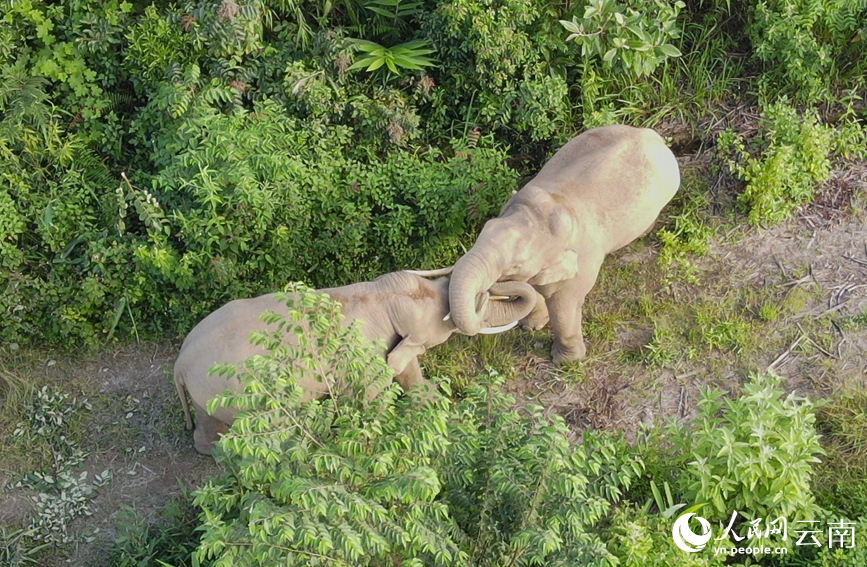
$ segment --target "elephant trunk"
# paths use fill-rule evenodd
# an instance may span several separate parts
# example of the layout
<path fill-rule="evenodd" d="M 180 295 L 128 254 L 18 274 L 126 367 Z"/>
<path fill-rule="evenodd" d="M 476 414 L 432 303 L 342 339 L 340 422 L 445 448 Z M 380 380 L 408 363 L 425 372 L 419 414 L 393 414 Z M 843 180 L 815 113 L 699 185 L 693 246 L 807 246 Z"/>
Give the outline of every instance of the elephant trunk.
<path fill-rule="evenodd" d="M 511 281 L 509 282 L 499 282 L 492 285 L 489 292 L 493 296 L 507 296 L 516 298 L 507 301 L 491 299 L 483 310 L 484 323 L 486 327 L 501 327 L 518 321 L 528 316 L 535 306 L 538 295 L 532 286 L 524 282 Z M 485 329 L 482 329 L 481 333 L 485 333 Z"/>
<path fill-rule="evenodd" d="M 449 288 L 449 301 L 451 317 L 458 330 L 463 334 L 472 336 L 478 334 L 483 326 L 482 314 L 478 310 L 480 294 L 487 292 L 500 276 L 501 272 L 493 259 L 487 255 L 480 255 L 472 250 L 458 260 L 452 273 Z"/>

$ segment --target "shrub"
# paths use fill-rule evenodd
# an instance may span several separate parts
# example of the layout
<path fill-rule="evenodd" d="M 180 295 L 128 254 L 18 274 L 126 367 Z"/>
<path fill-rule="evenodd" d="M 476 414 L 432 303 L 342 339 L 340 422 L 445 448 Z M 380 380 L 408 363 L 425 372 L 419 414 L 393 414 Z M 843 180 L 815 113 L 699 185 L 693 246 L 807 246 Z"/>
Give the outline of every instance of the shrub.
<path fill-rule="evenodd" d="M 574 40 L 581 48 L 581 54 L 585 61 L 599 60 L 615 72 L 624 72 L 638 78 L 648 76 L 668 57 L 678 57 L 682 54 L 675 46 L 668 42 L 681 36 L 676 23 L 679 12 L 686 5 L 679 0 L 672 4 L 662 0 L 645 0 L 624 5 L 618 3 L 614 0 L 594 0 L 585 5 L 583 17 L 560 22 L 570 33 L 566 40 Z"/>
<path fill-rule="evenodd" d="M 422 34 L 436 47 L 441 71 L 431 73 L 439 87 L 432 94 L 432 107 L 426 116 L 430 133 L 446 139 L 477 128 L 486 133 L 491 132 L 520 151 L 567 141 L 572 128 L 572 109 L 565 69 L 569 64 L 565 39 L 557 23 L 560 7 L 536 0 L 488 0 L 484 2 L 452 0 L 437 4 L 436 9 L 419 17 Z"/>
<path fill-rule="evenodd" d="M 243 394 L 225 395 L 210 406 L 234 404 L 249 409 L 238 415 L 229 433 L 221 438 L 216 454 L 226 471 L 196 492 L 196 504 L 202 507 L 203 534 L 198 559 L 212 558 L 215 565 L 506 565 L 612 565 L 611 556 L 592 530 L 642 468 L 639 460 L 623 456 L 622 446 L 604 437 L 587 436 L 583 445 L 571 447 L 563 419 L 547 419 L 539 407 L 526 412 L 511 409 L 515 400 L 499 392 L 503 380 L 494 373 L 467 390 L 465 399 L 454 404 L 437 395 L 425 403 L 417 392 L 401 397 L 393 384 L 372 401 L 363 394 L 372 386 L 378 389 L 392 378 L 383 359 L 360 335 L 356 325 L 348 328 L 339 325 L 339 310 L 329 298 L 297 286 L 288 319 L 280 321 L 281 331 L 299 335 L 299 348 L 283 345 L 278 332 L 257 337 L 273 354 L 248 360 L 241 376 L 246 388 Z M 302 403 L 296 379 L 304 373 L 322 373 L 321 363 L 301 356 L 307 343 L 317 343 L 316 352 L 329 352 L 327 368 L 338 368 L 331 398 Z"/>
<path fill-rule="evenodd" d="M 744 396 L 720 401 L 723 391 L 705 390 L 699 402 L 696 428 L 685 436 L 685 443 L 695 459 L 689 463 L 684 501 L 709 504 L 701 512 L 711 520 L 728 520 L 734 510 L 748 519 L 785 517 L 791 522 L 803 519 L 812 520 L 818 510 L 811 488 L 812 466 L 824 452 L 815 429 L 814 405 L 809 400 L 786 394 L 779 386 L 783 378 L 771 373 L 753 375 L 744 388 Z"/>
<path fill-rule="evenodd" d="M 611 526 L 606 536 L 613 554 L 619 559 L 621 567 L 706 567 L 725 564 L 725 558 L 721 555 L 710 555 L 695 553 L 686 553 L 675 545 L 671 535 L 671 524 L 672 520 L 634 507 L 625 506 L 618 509 L 613 516 Z"/>
<path fill-rule="evenodd" d="M 747 206 L 749 214 L 749 221 L 753 224 L 776 224 L 788 218 L 801 206 L 809 202 L 814 198 L 816 186 L 827 179 L 831 171 L 830 153 L 833 147 L 833 130 L 821 124 L 816 113 L 808 111 L 802 116 L 784 99 L 765 108 L 766 127 L 753 145 L 753 150 L 749 151 L 743 139 L 730 131 L 720 135 L 718 145 L 722 154 L 728 157 L 729 168 L 738 177 L 747 183 L 745 190 L 739 197 L 739 201 Z M 754 151 L 759 157 L 752 157 Z"/>
<path fill-rule="evenodd" d="M 747 28 L 754 51 L 754 56 L 769 65 L 761 81 L 768 99 L 773 99 L 780 93 L 791 93 L 797 100 L 809 103 L 833 99 L 832 88 L 841 73 L 857 76 L 864 72 L 863 53 L 863 22 L 867 12 L 867 2 L 860 0 L 763 0 L 756 3 Z"/>
<path fill-rule="evenodd" d="M 150 181 L 155 210 L 148 217 L 161 219 L 157 225 L 127 228 L 147 235 L 147 241 L 136 245 L 137 264 L 149 275 L 149 311 L 169 313 L 187 325 L 204 311 L 189 312 L 189 305 L 198 301 L 205 310 L 228 297 L 238 297 L 281 287 L 286 281 L 303 279 L 320 287 L 355 281 L 397 269 L 451 262 L 465 233 L 493 213 L 515 185 L 515 172 L 503 166 L 505 155 L 499 150 L 455 144 L 451 158 L 438 150 L 415 153 L 396 151 L 374 161 L 354 156 L 351 129 L 291 118 L 272 100 L 255 104 L 253 112 L 238 110 L 228 116 L 198 105 L 180 128 L 162 143 L 165 166 Z"/>

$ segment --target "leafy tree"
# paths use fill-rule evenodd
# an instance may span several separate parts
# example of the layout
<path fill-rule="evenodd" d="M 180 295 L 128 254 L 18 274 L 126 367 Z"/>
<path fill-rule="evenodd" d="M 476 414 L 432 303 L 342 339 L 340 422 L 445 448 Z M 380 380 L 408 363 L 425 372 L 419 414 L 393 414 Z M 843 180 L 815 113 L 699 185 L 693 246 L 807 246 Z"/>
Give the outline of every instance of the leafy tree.
<path fill-rule="evenodd" d="M 272 354 L 248 360 L 239 375 L 246 387 L 243 394 L 226 394 L 210 403 L 210 408 L 232 404 L 244 409 L 220 443 L 216 454 L 226 471 L 198 491 L 195 502 L 201 506 L 204 532 L 197 558 L 212 559 L 215 565 L 614 565 L 614 559 L 592 530 L 641 470 L 641 461 L 623 454 L 621 445 L 603 436 L 587 436 L 581 445 L 571 446 L 563 419 L 548 419 L 539 407 L 526 412 L 512 409 L 515 400 L 499 392 L 503 380 L 494 373 L 469 389 L 464 399 L 455 404 L 437 395 L 425 402 L 417 391 L 401 397 L 393 384 L 371 401 L 365 392 L 380 389 L 392 378 L 383 358 L 361 337 L 356 326 L 341 327 L 339 308 L 329 298 L 295 285 L 288 318 L 267 315 L 281 330 L 253 338 Z M 302 403 L 298 379 L 310 375 L 331 384 L 331 397 Z M 289 346 L 280 339 L 283 332 L 298 336 L 298 347 Z M 221 367 L 220 372 L 236 372 L 234 367 Z"/>

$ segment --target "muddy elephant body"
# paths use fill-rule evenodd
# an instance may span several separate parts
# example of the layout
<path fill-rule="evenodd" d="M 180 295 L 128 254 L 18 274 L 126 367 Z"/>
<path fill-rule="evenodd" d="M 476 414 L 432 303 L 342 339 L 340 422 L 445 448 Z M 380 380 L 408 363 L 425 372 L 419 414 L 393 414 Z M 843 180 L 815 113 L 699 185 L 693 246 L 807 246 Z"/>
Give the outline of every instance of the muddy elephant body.
<path fill-rule="evenodd" d="M 530 283 L 543 298 L 528 319 L 526 326 L 537 329 L 550 322 L 554 339 L 552 354 L 555 363 L 582 358 L 586 351 L 581 327 L 582 309 L 586 295 L 594 285 L 605 256 L 650 231 L 662 209 L 676 193 L 680 182 L 679 168 L 674 155 L 657 133 L 651 130 L 618 125 L 589 130 L 571 140 L 546 163 L 539 173 L 509 200 L 498 217 L 487 222 L 472 249 L 457 262 L 451 272 L 450 300 L 451 315 L 461 333 L 472 335 L 480 330 L 480 318 L 474 307 L 477 295 L 497 281 L 518 281 Z"/>
<path fill-rule="evenodd" d="M 423 377 L 417 357 L 429 348 L 445 342 L 456 329 L 452 321 L 443 319 L 449 311 L 448 298 L 449 277 L 431 280 L 406 272 L 394 272 L 380 277 L 373 281 L 320 290 L 341 303 L 345 326 L 358 319 L 363 320 L 362 335 L 371 340 L 382 339 L 387 347 L 383 355 L 394 372 L 396 381 L 406 390 L 429 382 Z M 174 367 L 175 382 L 183 407 L 188 430 L 192 425 L 186 394 L 191 398 L 196 415 L 194 438 L 196 450 L 207 455 L 220 435 L 228 430 L 238 410 L 234 408 L 220 408 L 211 416 L 206 409 L 208 401 L 226 390 L 242 391 L 239 379 L 208 374 L 216 363 L 238 364 L 255 355 L 265 355 L 268 351 L 249 342 L 251 332 L 277 329 L 259 320 L 268 309 L 284 316 L 288 313 L 288 306 L 272 293 L 255 298 L 234 300 L 207 316 L 186 337 Z M 489 301 L 485 311 L 483 327 L 497 333 L 503 325 L 516 322 L 530 312 L 536 300 L 535 293 L 528 285 L 512 282 L 493 286 L 492 292 L 502 299 L 516 297 L 514 301 Z M 305 390 L 303 401 L 327 394 L 328 385 L 312 380 L 299 385 Z M 367 392 L 372 398 L 379 392 Z"/>

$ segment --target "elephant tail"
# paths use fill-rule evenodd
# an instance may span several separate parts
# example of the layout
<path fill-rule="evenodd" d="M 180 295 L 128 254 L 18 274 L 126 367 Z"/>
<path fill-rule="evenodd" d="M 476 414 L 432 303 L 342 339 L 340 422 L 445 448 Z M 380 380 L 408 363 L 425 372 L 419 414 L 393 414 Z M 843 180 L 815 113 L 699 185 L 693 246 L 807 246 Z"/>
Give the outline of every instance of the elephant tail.
<path fill-rule="evenodd" d="M 185 381 L 183 375 L 183 371 L 176 366 L 174 372 L 174 381 L 184 414 L 186 425 L 186 429 L 192 429 L 193 425 L 185 388 Z"/>

